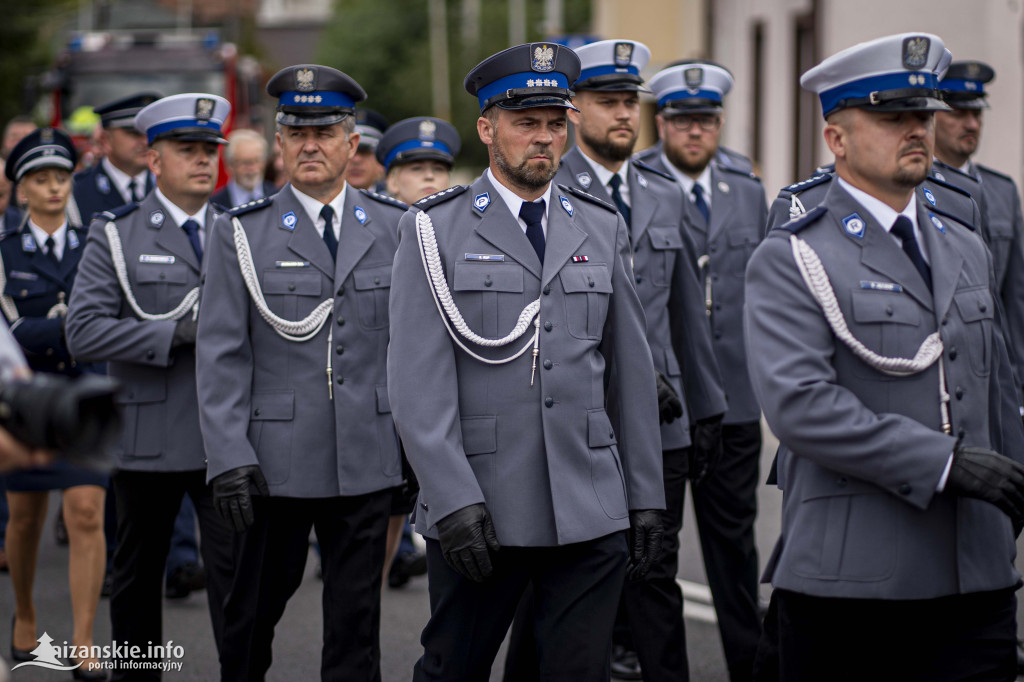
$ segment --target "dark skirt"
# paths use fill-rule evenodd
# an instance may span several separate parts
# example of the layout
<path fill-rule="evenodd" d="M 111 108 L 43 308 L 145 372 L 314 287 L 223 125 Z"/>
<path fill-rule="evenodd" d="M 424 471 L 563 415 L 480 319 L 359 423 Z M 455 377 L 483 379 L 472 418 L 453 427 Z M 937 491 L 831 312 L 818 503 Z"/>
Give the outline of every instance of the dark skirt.
<path fill-rule="evenodd" d="M 13 472 L 6 475 L 7 490 L 17 492 L 29 492 L 38 491 L 61 490 L 77 486 L 90 485 L 100 486 L 107 489 L 109 481 L 109 473 L 85 468 L 73 465 L 62 459 L 58 459 L 48 466 Z"/>

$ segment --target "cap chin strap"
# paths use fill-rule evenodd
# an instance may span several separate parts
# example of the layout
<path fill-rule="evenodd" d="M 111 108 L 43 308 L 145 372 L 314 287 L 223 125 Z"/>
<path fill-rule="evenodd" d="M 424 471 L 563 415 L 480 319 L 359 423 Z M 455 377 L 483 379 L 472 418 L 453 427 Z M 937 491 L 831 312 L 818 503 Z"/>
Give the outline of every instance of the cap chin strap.
<path fill-rule="evenodd" d="M 922 373 L 938 360 L 939 402 L 943 433 L 952 433 L 949 411 L 950 397 L 947 390 L 944 367 L 940 360 L 944 347 L 940 333 L 936 331 L 925 338 L 913 358 L 888 357 L 877 354 L 857 339 L 849 329 L 837 300 L 826 271 L 818 255 L 810 245 L 793 234 L 789 238 L 796 265 L 809 291 L 824 313 L 825 318 L 836 337 L 846 345 L 855 356 L 874 369 L 889 376 L 904 377 Z"/>
<path fill-rule="evenodd" d="M 424 210 L 416 214 L 416 230 L 421 258 L 430 289 L 439 313 L 450 336 L 457 345 L 471 357 L 483 363 L 494 365 L 510 363 L 532 347 L 535 363 L 539 347 L 539 323 L 540 297 L 529 303 L 520 314 L 515 327 L 502 338 L 489 338 L 478 335 L 470 329 L 453 299 L 446 280 L 437 245 L 435 232 L 430 218 Z M 526 333 L 530 326 L 534 327 L 533 336 L 513 355 L 500 359 L 490 359 L 475 353 L 463 343 L 461 337 L 476 345 L 491 348 L 503 347 L 519 339 Z"/>

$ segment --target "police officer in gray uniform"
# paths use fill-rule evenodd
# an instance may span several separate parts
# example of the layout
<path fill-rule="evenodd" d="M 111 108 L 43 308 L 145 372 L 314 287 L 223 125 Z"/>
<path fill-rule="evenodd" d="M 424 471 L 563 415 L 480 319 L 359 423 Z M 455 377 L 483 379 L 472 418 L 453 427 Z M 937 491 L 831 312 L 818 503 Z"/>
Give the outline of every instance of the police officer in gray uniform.
<path fill-rule="evenodd" d="M 660 378 L 659 393 L 664 476 L 667 508 L 663 518 L 665 533 L 661 559 L 642 581 L 627 581 L 624 592 L 626 620 L 646 680 L 686 680 L 688 675 L 681 592 L 676 582 L 679 542 L 687 474 L 699 479 L 721 447 L 721 419 L 726 410 L 725 392 L 712 344 L 703 286 L 699 283 L 691 211 L 678 183 L 672 175 L 630 157 L 639 127 L 639 91 L 645 90 L 640 74 L 651 54 L 646 45 L 632 41 L 608 40 L 589 44 L 576 50 L 581 60 L 581 76 L 575 84 L 577 112 L 568 113 L 576 133 L 576 146 L 567 153 L 555 181 L 576 186 L 617 206 L 629 229 L 636 286 L 647 319 L 647 337 Z M 665 400 L 684 394 L 689 409 L 678 416 L 666 410 Z M 700 433 L 691 441 L 689 425 L 692 421 Z M 621 644 L 631 649 L 628 637 Z"/>
<path fill-rule="evenodd" d="M 641 578 L 661 548 L 660 509 L 664 508 L 655 373 L 646 340 L 643 312 L 634 288 L 627 227 L 613 206 L 571 186 L 552 183 L 567 136 L 566 112 L 581 65 L 575 53 L 561 45 L 537 43 L 512 47 L 481 62 L 465 77 L 466 90 L 479 99 L 478 134 L 490 152 L 490 168 L 471 186 L 455 187 L 422 200 L 402 219 L 392 285 L 388 382 L 396 423 L 421 487 L 415 521 L 417 531 L 426 536 L 432 615 L 421 637 L 425 650 L 412 679 L 453 681 L 485 679 L 526 585 L 533 581 L 540 679 L 607 680 L 612 625 L 629 559 L 632 576 Z M 605 405 L 609 393 L 615 396 L 611 415 Z"/>
<path fill-rule="evenodd" d="M 937 36 L 911 33 L 885 37 L 848 48 L 804 74 L 800 84 L 819 94 L 826 119 L 825 140 L 836 159 L 836 177 L 821 205 L 773 232 L 755 252 L 747 269 L 745 326 L 752 382 L 770 427 L 780 438 L 779 480 L 783 490 L 782 531 L 764 574 L 776 588 L 782 680 L 1010 680 L 1015 670 L 1014 537 L 1024 523 L 1024 435 L 1015 407 L 1001 392 L 1010 370 L 1000 334 L 990 256 L 979 237 L 960 222 L 938 215 L 913 192 L 930 167 L 932 111 L 945 108 L 935 89 L 944 44 Z"/>
<path fill-rule="evenodd" d="M 758 472 L 761 446 L 760 409 L 749 382 L 743 333 L 743 275 L 748 260 L 762 236 L 767 214 L 765 194 L 759 179 L 751 173 L 725 167 L 712 160 L 722 127 L 723 97 L 732 89 L 733 77 L 724 67 L 708 62 L 684 62 L 656 73 L 649 83 L 658 101 L 657 125 L 664 147 L 651 166 L 673 173 L 691 202 L 693 233 L 701 260 L 707 313 L 710 317 L 714 349 L 722 374 L 729 408 L 723 421 L 723 456 L 704 481 L 693 488 L 694 509 L 709 583 L 716 610 L 726 659 L 733 682 L 749 679 L 760 633 L 757 585 L 758 562 L 754 534 Z"/>
<path fill-rule="evenodd" d="M 224 628 L 223 605 L 231 579 L 231 532 L 215 512 L 205 477 L 206 462 L 199 424 L 195 361 L 196 310 L 205 245 L 212 241 L 216 213 L 208 202 L 217 180 L 217 145 L 224 143 L 220 129 L 231 108 L 226 100 L 210 94 L 184 94 L 163 98 L 143 108 L 135 118 L 136 129 L 147 135 L 150 146 L 148 161 L 158 186 L 142 202 L 100 214 L 92 223 L 69 306 L 66 329 L 69 351 L 79 359 L 108 362 L 108 373 L 123 382 L 124 433 L 115 453 L 118 465 L 111 482 L 116 495 L 118 522 L 111 606 L 113 639 L 144 647 L 161 640 L 161 586 L 172 528 L 185 492 L 196 507 L 201 533 L 200 549 L 207 569 L 207 590 L 216 645 L 220 648 Z M 159 679 L 159 672 L 114 670 L 115 680 L 150 675 Z"/>
<path fill-rule="evenodd" d="M 987 242 L 992 253 L 997 289 L 1006 315 L 1004 335 L 1018 364 L 1018 379 L 1020 379 L 1020 363 L 1024 356 L 1024 239 L 1024 220 L 1019 192 L 1013 180 L 1005 174 L 973 161 L 972 157 L 980 143 L 983 110 L 989 107 L 984 86 L 996 75 L 991 67 L 978 61 L 952 62 L 939 84 L 944 99 L 953 111 L 936 113 L 936 158 L 974 178 L 979 184 L 985 208 Z"/>
<path fill-rule="evenodd" d="M 391 489 L 402 483 L 402 466 L 388 398 L 385 361 L 388 342 L 388 301 L 398 221 L 407 207 L 397 201 L 346 185 L 343 174 L 360 141 L 352 112 L 366 92 L 345 73 L 320 65 L 298 65 L 281 70 L 268 83 L 267 92 L 278 100 L 277 137 L 291 182 L 274 196 L 236 208 L 219 221 L 211 248 L 199 323 L 197 371 L 203 433 L 216 505 L 237 531 L 237 573 L 226 607 L 227 624 L 221 670 L 223 680 L 263 679 L 270 665 L 274 627 L 303 577 L 310 530 L 315 527 L 322 558 L 324 645 L 321 673 L 324 680 L 371 680 L 380 678 L 378 636 L 381 582 Z"/>

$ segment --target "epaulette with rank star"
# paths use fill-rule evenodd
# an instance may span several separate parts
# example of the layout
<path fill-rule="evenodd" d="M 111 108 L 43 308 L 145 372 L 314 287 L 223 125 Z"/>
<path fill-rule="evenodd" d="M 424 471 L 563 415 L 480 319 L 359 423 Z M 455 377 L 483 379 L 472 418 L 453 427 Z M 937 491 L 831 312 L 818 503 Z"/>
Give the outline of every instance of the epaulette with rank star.
<path fill-rule="evenodd" d="M 571 186 L 562 184 L 558 184 L 557 187 L 578 197 L 600 206 L 616 214 L 617 210 L 616 207 L 605 201 L 588 193 Z"/>
<path fill-rule="evenodd" d="M 780 191 L 792 194 L 797 194 L 810 188 L 832 180 L 832 174 L 818 174 L 804 180 L 791 184 Z"/>
<path fill-rule="evenodd" d="M 364 189 L 359 191 L 366 196 L 380 203 L 393 206 L 404 211 L 409 208 L 408 204 L 386 195 L 369 190 Z"/>
<path fill-rule="evenodd" d="M 674 176 L 667 172 L 660 170 L 649 165 L 642 160 L 634 156 L 631 161 L 634 166 L 635 167 L 657 175 L 673 182 L 678 182 Z"/>
<path fill-rule="evenodd" d="M 730 167 L 720 163 L 715 163 L 715 167 L 720 170 L 729 173 L 739 175 L 743 177 L 757 181 L 759 183 L 761 182 L 761 178 L 751 171 L 747 171 L 741 168 Z"/>
<path fill-rule="evenodd" d="M 774 227 L 771 232 L 775 233 L 781 230 L 788 232 L 790 234 L 794 234 L 800 231 L 814 222 L 829 210 L 823 205 L 819 205 L 801 215 L 796 217 L 785 223 Z"/>
<path fill-rule="evenodd" d="M 254 200 L 228 210 L 227 214 L 233 217 L 237 217 L 247 213 L 272 205 L 274 195 L 269 196 Z"/>
<path fill-rule="evenodd" d="M 421 199 L 414 203 L 413 207 L 421 210 L 425 210 L 450 199 L 466 191 L 470 188 L 468 185 L 456 185 Z"/>
<path fill-rule="evenodd" d="M 980 170 L 1003 179 L 1013 183 L 1014 181 L 1012 177 L 985 165 L 981 164 L 975 164 L 975 167 Z"/>
<path fill-rule="evenodd" d="M 138 203 L 131 202 L 122 206 L 104 211 L 93 219 L 97 219 L 102 218 L 109 221 L 118 219 L 131 213 L 139 207 Z"/>
<path fill-rule="evenodd" d="M 945 189 L 951 190 L 972 199 L 974 198 L 971 192 L 961 187 L 939 178 L 934 175 L 929 174 L 926 179 L 926 180 L 942 187 Z"/>
<path fill-rule="evenodd" d="M 926 208 L 929 212 L 939 214 L 954 221 L 958 224 L 962 225 L 973 232 L 977 232 L 977 228 L 972 224 L 964 221 L 963 218 L 952 213 L 931 205 L 927 205 Z"/>

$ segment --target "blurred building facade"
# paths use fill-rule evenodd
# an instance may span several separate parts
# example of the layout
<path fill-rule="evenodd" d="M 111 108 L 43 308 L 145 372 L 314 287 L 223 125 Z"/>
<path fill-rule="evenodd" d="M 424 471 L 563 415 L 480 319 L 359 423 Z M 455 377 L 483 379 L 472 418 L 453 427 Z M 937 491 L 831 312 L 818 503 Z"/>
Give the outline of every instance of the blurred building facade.
<path fill-rule="evenodd" d="M 998 75 L 988 87 L 991 110 L 986 111 L 981 145 L 975 159 L 1011 175 L 1020 186 L 1024 163 L 1024 85 L 1022 0 L 859 0 L 637 0 L 628 4 L 613 0 L 594 0 L 594 33 L 607 38 L 623 37 L 639 40 L 649 45 L 653 54 L 647 77 L 677 59 L 701 57 L 726 65 L 736 77 L 736 86 L 727 99 L 722 143 L 752 157 L 760 170 L 769 196 L 787 184 L 807 176 L 816 165 L 832 160 L 822 138 L 823 119 L 815 97 L 799 89 L 799 74 L 822 59 L 856 43 L 892 33 L 919 31 L 940 35 L 956 59 L 977 59 L 991 64 Z M 641 144 L 653 143 L 653 121 L 647 120 Z"/>

